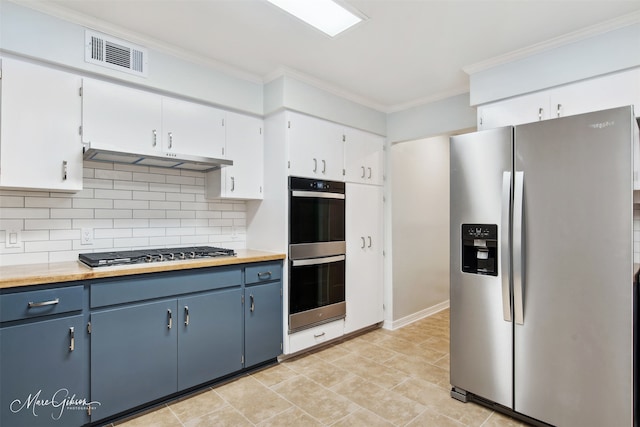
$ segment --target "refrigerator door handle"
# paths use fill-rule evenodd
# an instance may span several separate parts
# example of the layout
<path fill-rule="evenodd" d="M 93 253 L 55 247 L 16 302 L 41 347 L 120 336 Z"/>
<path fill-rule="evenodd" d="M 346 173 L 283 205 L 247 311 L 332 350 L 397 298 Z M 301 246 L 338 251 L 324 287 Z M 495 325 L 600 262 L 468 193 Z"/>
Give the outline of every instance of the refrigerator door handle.
<path fill-rule="evenodd" d="M 508 322 L 512 322 L 512 315 L 510 285 L 509 239 L 510 231 L 511 181 L 511 172 L 503 172 L 502 195 L 501 218 L 501 236 L 500 249 L 501 255 L 500 259 L 502 282 L 502 293 L 503 315 L 504 320 Z"/>
<path fill-rule="evenodd" d="M 524 250 L 523 245 L 523 194 L 524 172 L 515 172 L 514 191 L 513 228 L 513 272 L 514 294 L 514 315 L 516 324 L 524 324 L 523 303 L 523 266 L 524 262 L 523 257 Z"/>

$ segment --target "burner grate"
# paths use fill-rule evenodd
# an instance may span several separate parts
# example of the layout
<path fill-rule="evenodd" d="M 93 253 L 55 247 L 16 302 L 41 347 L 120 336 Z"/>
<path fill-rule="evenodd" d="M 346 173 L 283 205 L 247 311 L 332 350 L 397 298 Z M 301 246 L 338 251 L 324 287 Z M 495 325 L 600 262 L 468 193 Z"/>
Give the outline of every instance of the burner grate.
<path fill-rule="evenodd" d="M 196 246 L 194 247 L 166 248 L 158 249 L 148 249 L 79 254 L 79 261 L 92 268 L 97 267 L 146 263 L 208 258 L 227 256 L 236 256 L 235 250 L 216 247 L 206 246 Z"/>

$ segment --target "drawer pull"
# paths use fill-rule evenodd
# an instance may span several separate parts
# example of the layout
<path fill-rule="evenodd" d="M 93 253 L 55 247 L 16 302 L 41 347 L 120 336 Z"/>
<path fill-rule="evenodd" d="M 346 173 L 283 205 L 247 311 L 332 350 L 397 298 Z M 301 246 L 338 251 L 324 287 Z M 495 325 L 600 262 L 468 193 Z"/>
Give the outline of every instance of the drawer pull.
<path fill-rule="evenodd" d="M 270 279 L 272 276 L 272 272 L 270 271 L 266 271 L 268 272 L 259 272 L 258 274 L 258 278 L 259 280 L 263 280 Z"/>
<path fill-rule="evenodd" d="M 28 304 L 28 308 L 33 308 L 46 306 L 55 305 L 59 303 L 59 298 L 55 298 L 57 299 L 47 301 L 34 303 L 35 302 L 29 302 Z"/>
<path fill-rule="evenodd" d="M 314 334 L 314 338 L 317 338 L 315 339 L 323 337 L 325 334 L 325 332 L 323 332 L 319 334 Z"/>
<path fill-rule="evenodd" d="M 74 351 L 75 347 L 75 338 L 74 327 L 70 327 L 69 329 L 69 333 L 70 341 L 69 350 L 70 352 Z"/>

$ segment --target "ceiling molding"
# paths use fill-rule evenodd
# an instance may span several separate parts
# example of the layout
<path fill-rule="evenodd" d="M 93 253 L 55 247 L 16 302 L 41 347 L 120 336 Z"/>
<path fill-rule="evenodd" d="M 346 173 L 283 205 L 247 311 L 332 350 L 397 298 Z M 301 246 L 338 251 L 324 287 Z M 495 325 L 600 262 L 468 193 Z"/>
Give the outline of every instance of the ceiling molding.
<path fill-rule="evenodd" d="M 512 62 L 565 45 L 583 40 L 610 31 L 622 28 L 633 24 L 640 23 L 640 10 L 620 17 L 605 21 L 601 23 L 576 31 L 539 43 L 520 49 L 483 61 L 463 67 L 462 70 L 469 75 L 490 69 L 497 66 Z"/>
<path fill-rule="evenodd" d="M 18 4 L 60 19 L 135 43 L 159 52 L 164 53 L 189 62 L 222 72 L 232 77 L 255 83 L 261 84 L 264 80 L 259 76 L 237 68 L 223 62 L 207 58 L 201 55 L 152 38 L 147 37 L 99 19 L 71 10 L 59 5 L 50 3 L 45 0 L 11 0 Z"/>
<path fill-rule="evenodd" d="M 440 92 L 431 96 L 414 100 L 407 103 L 399 104 L 387 108 L 385 112 L 388 114 L 407 110 L 443 100 L 445 99 L 464 94 L 469 93 L 470 89 L 468 82 L 466 85 Z"/>
<path fill-rule="evenodd" d="M 388 108 L 387 106 L 375 102 L 367 98 L 363 97 L 319 79 L 297 70 L 282 66 L 264 76 L 263 83 L 266 84 L 281 77 L 287 76 L 321 90 L 332 94 L 344 99 L 375 110 L 386 113 Z"/>

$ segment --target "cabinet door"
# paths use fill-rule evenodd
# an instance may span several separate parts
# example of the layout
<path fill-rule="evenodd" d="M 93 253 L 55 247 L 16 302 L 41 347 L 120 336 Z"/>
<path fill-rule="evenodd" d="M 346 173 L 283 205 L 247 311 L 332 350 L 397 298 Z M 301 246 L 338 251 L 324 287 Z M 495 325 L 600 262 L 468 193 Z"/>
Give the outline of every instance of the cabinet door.
<path fill-rule="evenodd" d="M 78 130 L 81 123 L 81 102 L 79 94 L 81 79 L 77 76 L 40 66 L 4 58 L 2 64 L 0 123 L 0 187 L 70 191 L 81 191 L 83 174 L 82 146 Z"/>
<path fill-rule="evenodd" d="M 261 119 L 234 113 L 227 113 L 226 124 L 227 156 L 234 161 L 233 166 L 224 167 L 217 171 L 209 172 L 213 174 L 220 174 L 219 184 L 211 189 L 211 193 L 207 190 L 209 197 L 218 197 L 245 199 L 263 199 L 264 168 L 263 123 Z"/>
<path fill-rule="evenodd" d="M 161 150 L 161 137 L 162 133 L 161 120 L 161 96 L 151 93 L 123 86 L 90 79 L 83 79 L 82 106 L 82 142 L 87 143 L 94 143 L 104 147 L 111 147 L 127 152 L 157 155 Z"/>
<path fill-rule="evenodd" d="M 92 422 L 171 394 L 177 392 L 177 345 L 178 317 L 176 299 L 133 305 L 91 313 L 91 399 L 102 403 L 92 414 Z"/>
<path fill-rule="evenodd" d="M 178 389 L 182 390 L 224 376 L 242 369 L 242 304 L 241 299 L 242 293 L 240 288 L 209 292 L 204 294 L 178 299 L 179 320 L 178 351 Z"/>
<path fill-rule="evenodd" d="M 83 400 L 89 403 L 87 358 L 88 352 L 86 326 L 82 315 L 73 316 L 2 328 L 0 332 L 0 425 L 16 427 L 59 426 L 80 426 L 90 421 Z M 73 397 L 73 401 L 64 406 L 60 404 Z M 100 410 L 99 404 L 93 404 L 91 410 Z"/>
<path fill-rule="evenodd" d="M 493 128 L 534 122 L 551 118 L 549 93 L 545 91 L 517 97 L 493 103 L 478 107 L 478 129 L 480 130 Z"/>
<path fill-rule="evenodd" d="M 587 80 L 567 85 L 551 91 L 551 105 L 553 109 L 552 118 L 561 117 L 629 105 L 637 104 L 640 91 L 639 70 L 632 70 Z M 640 114 L 640 105 L 636 105 L 635 113 Z"/>
<path fill-rule="evenodd" d="M 382 187 L 348 183 L 346 187 L 346 254 L 347 258 L 345 292 L 346 306 L 345 333 L 349 333 L 377 323 L 383 320 L 383 257 L 382 253 L 383 247 L 382 238 L 383 234 L 382 215 L 383 206 Z"/>
<path fill-rule="evenodd" d="M 317 178 L 338 181 L 343 181 L 344 157 L 344 147 L 342 126 L 327 121 L 291 112 L 288 114 L 289 168 L 289 175 L 294 176 Z"/>
<path fill-rule="evenodd" d="M 383 181 L 383 155 L 382 157 L 384 139 L 376 135 L 354 129 L 345 129 L 345 158 L 346 180 L 350 182 L 382 185 Z"/>
<path fill-rule="evenodd" d="M 217 158 L 225 158 L 225 130 L 224 125 L 225 113 L 221 110 L 203 105 L 171 98 L 162 97 L 162 130 L 163 152 L 184 154 Z"/>
<path fill-rule="evenodd" d="M 245 288 L 245 367 L 249 367 L 275 358 L 282 353 L 282 336 L 283 332 L 282 323 L 283 316 L 282 311 L 282 281 L 253 285 Z"/>

